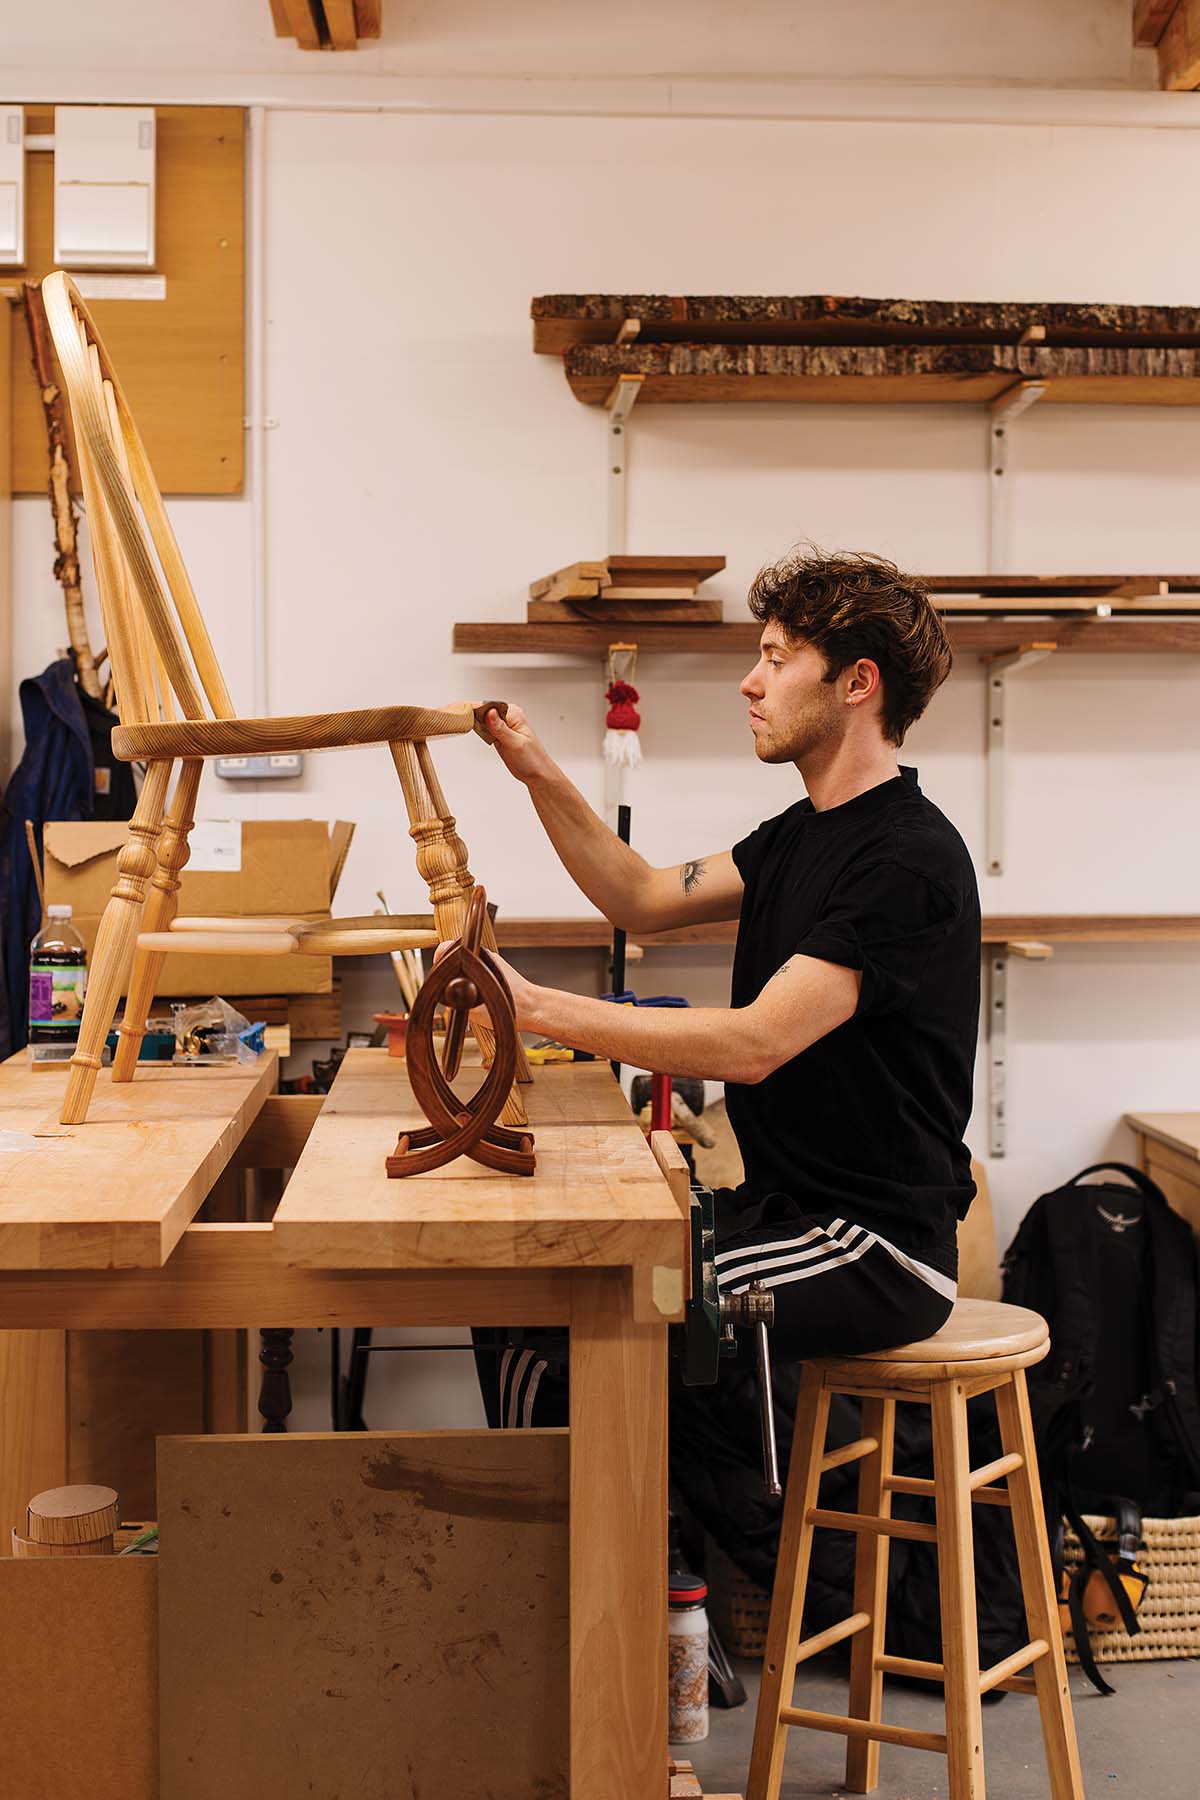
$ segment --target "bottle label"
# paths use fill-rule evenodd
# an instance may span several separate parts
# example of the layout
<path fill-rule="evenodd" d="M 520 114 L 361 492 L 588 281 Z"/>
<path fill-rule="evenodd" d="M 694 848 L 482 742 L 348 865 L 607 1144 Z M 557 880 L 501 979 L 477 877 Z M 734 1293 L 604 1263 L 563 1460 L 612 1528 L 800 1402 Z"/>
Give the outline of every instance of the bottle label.
<path fill-rule="evenodd" d="M 86 967 L 42 964 L 34 961 L 30 967 L 29 1012 L 30 1027 L 60 1033 L 64 1036 L 77 1035 L 83 1008 L 87 976 Z"/>

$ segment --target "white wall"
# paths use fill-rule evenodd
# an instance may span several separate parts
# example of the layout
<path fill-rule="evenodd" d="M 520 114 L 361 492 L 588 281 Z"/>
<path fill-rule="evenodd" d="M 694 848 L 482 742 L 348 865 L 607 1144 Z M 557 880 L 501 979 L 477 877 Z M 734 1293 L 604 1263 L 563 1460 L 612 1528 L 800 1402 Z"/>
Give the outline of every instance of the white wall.
<path fill-rule="evenodd" d="M 1196 188 L 1200 142 L 1191 132 L 1144 127 L 756 119 L 450 116 L 282 111 L 270 115 L 267 156 L 268 408 L 271 697 L 277 711 L 503 693 L 525 704 L 573 777 L 600 799 L 601 670 L 583 659 L 456 659 L 449 648 L 455 618 L 519 618 L 531 577 L 604 546 L 603 415 L 574 401 L 555 362 L 529 352 L 528 297 L 540 291 L 824 291 L 1011 299 L 1195 301 L 1200 251 L 1179 225 L 1179 196 Z M 730 567 L 714 587 L 735 617 L 754 567 L 798 537 L 879 551 L 928 572 L 985 566 L 985 416 L 969 408 L 644 408 L 634 419 L 630 546 L 725 553 Z M 1195 912 L 1200 853 L 1189 797 L 1200 775 L 1197 663 L 1191 658 L 1095 659 L 1058 656 L 1012 683 L 1008 870 L 982 882 L 985 911 Z M 990 1169 L 1003 1239 L 1036 1193 L 1093 1157 L 1129 1146 L 1118 1124 L 1124 1109 L 1196 1106 L 1198 948 L 1063 948 L 1050 965 L 1016 965 L 1010 981 L 1010 1156 Z M 1200 427 L 1190 410 L 1041 408 L 1022 419 L 1014 452 L 1014 568 L 1194 570 Z M 723 847 L 794 796 L 794 777 L 758 768 L 745 741 L 734 659 L 695 657 L 644 661 L 645 766 L 634 788 L 635 842 L 662 862 Z M 251 793 L 208 785 L 208 810 L 357 818 L 360 826 L 339 904 L 367 911 L 381 883 L 397 909 L 421 900 L 387 754 L 352 752 L 310 760 L 303 783 Z M 508 913 L 570 915 L 581 905 L 533 825 L 525 800 L 475 739 L 449 744 L 438 759 L 479 874 Z M 235 692 L 249 699 L 248 503 L 188 499 L 171 504 Z M 964 661 L 909 741 L 911 759 L 982 861 L 983 699 L 980 666 Z M 36 668 L 61 634 L 42 502 L 17 505 L 18 667 Z M 655 952 L 642 964 L 639 986 L 720 1004 L 728 975 L 720 954 Z M 390 975 L 380 968 L 347 971 L 361 1016 L 390 993 Z M 531 960 L 543 977 L 595 986 L 598 958 Z M 985 1143 L 981 1061 L 974 1145 Z"/>
<path fill-rule="evenodd" d="M 57 0 L 51 16 L 9 0 L 3 11 L 4 62 L 11 79 L 52 66 L 56 82 L 101 74 L 109 85 L 168 74 L 225 81 L 251 76 L 279 91 L 299 83 L 364 93 L 392 81 L 450 78 L 691 79 L 711 77 L 821 80 L 833 77 L 1154 87 L 1154 53 L 1132 49 L 1130 0 L 925 0 L 899 5 L 891 0 L 763 0 L 739 9 L 719 0 L 614 0 L 602 8 L 559 0 L 413 0 L 383 7 L 383 37 L 346 56 L 305 53 L 291 39 L 275 37 L 266 0 L 207 0 L 202 8 L 162 4 L 162 0 Z"/>

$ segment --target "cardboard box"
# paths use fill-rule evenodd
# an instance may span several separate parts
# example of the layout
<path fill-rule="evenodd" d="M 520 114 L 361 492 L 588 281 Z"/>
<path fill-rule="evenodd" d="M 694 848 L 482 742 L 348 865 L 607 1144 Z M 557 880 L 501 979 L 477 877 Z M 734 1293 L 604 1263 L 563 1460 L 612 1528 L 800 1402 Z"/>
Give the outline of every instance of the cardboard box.
<path fill-rule="evenodd" d="M 327 917 L 352 825 L 310 820 L 246 821 L 198 823 L 192 836 L 193 856 L 182 874 L 178 910 L 182 915 Z M 73 922 L 91 952 L 102 912 L 118 875 L 117 858 L 130 833 L 127 822 L 48 822 L 43 830 L 46 903 L 69 903 L 73 909 Z M 160 983 L 163 995 L 195 997 L 332 992 L 332 963 L 330 957 L 302 956 L 227 957 L 172 954 L 165 963 Z"/>

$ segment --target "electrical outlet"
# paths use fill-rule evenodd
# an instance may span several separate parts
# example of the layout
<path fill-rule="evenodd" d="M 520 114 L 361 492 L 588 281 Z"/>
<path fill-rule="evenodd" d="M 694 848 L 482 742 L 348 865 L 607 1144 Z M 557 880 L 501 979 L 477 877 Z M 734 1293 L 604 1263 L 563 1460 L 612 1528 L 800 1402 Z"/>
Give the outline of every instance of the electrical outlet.
<path fill-rule="evenodd" d="M 271 753 L 245 756 L 223 756 L 215 759 L 216 773 L 219 778 L 230 780 L 265 780 L 297 777 L 303 773 L 304 757 L 298 753 Z"/>

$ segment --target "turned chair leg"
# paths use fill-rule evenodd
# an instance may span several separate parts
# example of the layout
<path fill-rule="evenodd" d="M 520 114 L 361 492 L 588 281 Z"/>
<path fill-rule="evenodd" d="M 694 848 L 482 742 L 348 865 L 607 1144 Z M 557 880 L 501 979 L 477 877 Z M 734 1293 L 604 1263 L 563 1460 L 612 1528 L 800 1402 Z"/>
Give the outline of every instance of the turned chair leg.
<path fill-rule="evenodd" d="M 954 1800 L 984 1800 L 985 1787 L 973 1541 L 971 1479 L 966 1404 L 963 1386 L 954 1380 L 933 1383 L 932 1414 L 936 1516 L 943 1657 L 949 1792 Z"/>
<path fill-rule="evenodd" d="M 437 931 L 444 940 L 460 936 L 465 922 L 467 905 L 475 881 L 469 868 L 467 849 L 449 812 L 426 743 L 401 741 L 390 745 L 410 821 L 410 835 L 416 845 L 417 869 L 427 886 Z M 528 1115 L 516 1086 L 510 1092 L 500 1116 L 500 1124 L 520 1127 L 528 1124 Z M 494 1034 L 487 1026 L 472 1019 L 471 1028 L 485 1063 L 490 1066 L 495 1054 Z M 523 1048 L 519 1046 L 518 1075 L 525 1064 Z"/>
<path fill-rule="evenodd" d="M 788 1727 L 779 1718 L 781 1709 L 792 1706 L 801 1635 L 802 1615 L 814 1530 L 806 1516 L 817 1504 L 830 1401 L 821 1371 L 806 1364 L 801 1377 L 766 1646 L 747 1789 L 747 1800 L 779 1800 Z"/>
<path fill-rule="evenodd" d="M 189 838 L 203 765 L 198 759 L 183 762 L 170 807 L 157 843 L 157 862 L 140 930 L 147 932 L 167 931 L 176 914 L 180 875 L 189 858 Z M 113 1082 L 127 1082 L 133 1079 L 148 1016 L 166 955 L 136 948 L 128 994 L 112 1072 Z"/>
<path fill-rule="evenodd" d="M 1021 1368 L 996 1393 L 1003 1450 L 1021 1455 L 1024 1466 L 1008 1476 L 1008 1490 L 1030 1640 L 1043 1639 L 1050 1649 L 1034 1663 L 1032 1670 L 1040 1713 L 1052 1800 L 1083 1800 L 1084 1793 L 1050 1553 L 1041 1499 L 1036 1451 L 1025 1373 Z"/>
<path fill-rule="evenodd" d="M 852 1638 L 848 1715 L 878 1723 L 882 1720 L 883 1672 L 877 1665 L 885 1650 L 890 1540 L 885 1534 L 858 1536 L 856 1546 L 853 1612 L 868 1614 L 872 1623 Z M 879 1448 L 861 1460 L 857 1511 L 864 1516 L 884 1518 L 891 1516 L 891 1492 L 887 1483 L 892 1474 L 896 1402 L 889 1398 L 866 1398 L 862 1406 L 861 1436 L 875 1439 Z M 851 1793 L 871 1793 L 878 1783 L 880 1744 L 876 1741 L 851 1737 L 848 1741 L 845 1785 Z"/>
<path fill-rule="evenodd" d="M 77 1049 L 73 1057 L 60 1122 L 69 1125 L 82 1124 L 86 1118 L 104 1047 L 131 960 L 141 920 L 146 884 L 157 867 L 156 844 L 161 826 L 171 768 L 170 762 L 152 762 L 148 767 L 130 830 L 130 839 L 118 855 L 118 878 L 101 919 L 93 951 Z"/>

